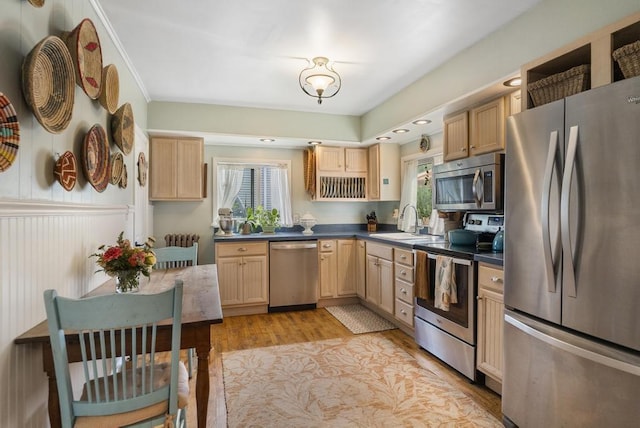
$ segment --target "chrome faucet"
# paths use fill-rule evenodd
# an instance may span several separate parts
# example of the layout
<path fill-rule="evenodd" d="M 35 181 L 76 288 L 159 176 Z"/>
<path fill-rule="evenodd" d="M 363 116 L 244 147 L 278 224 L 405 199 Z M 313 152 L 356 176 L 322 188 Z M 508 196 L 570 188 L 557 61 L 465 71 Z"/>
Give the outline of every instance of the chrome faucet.
<path fill-rule="evenodd" d="M 413 208 L 415 215 L 415 221 L 414 232 L 415 234 L 419 234 L 418 223 L 418 214 L 417 210 L 415 206 L 411 204 L 406 204 L 403 208 L 400 217 L 401 220 L 405 219 L 404 218 L 404 214 L 407 207 L 409 207 Z"/>

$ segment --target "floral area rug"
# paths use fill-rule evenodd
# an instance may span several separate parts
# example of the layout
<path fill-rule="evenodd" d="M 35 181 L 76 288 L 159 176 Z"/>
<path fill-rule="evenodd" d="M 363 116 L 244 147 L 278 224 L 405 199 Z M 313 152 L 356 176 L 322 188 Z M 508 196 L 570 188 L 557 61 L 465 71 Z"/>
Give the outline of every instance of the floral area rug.
<path fill-rule="evenodd" d="M 373 334 L 353 337 L 222 353 L 228 427 L 237 427 L 501 427 L 501 423 L 463 393 L 419 365 L 414 358 L 383 337 Z"/>
<path fill-rule="evenodd" d="M 324 308 L 353 333 L 357 334 L 375 332 L 393 329 L 397 328 L 394 324 L 388 321 L 367 308 L 359 304 L 350 304 L 352 305 L 332 306 Z"/>

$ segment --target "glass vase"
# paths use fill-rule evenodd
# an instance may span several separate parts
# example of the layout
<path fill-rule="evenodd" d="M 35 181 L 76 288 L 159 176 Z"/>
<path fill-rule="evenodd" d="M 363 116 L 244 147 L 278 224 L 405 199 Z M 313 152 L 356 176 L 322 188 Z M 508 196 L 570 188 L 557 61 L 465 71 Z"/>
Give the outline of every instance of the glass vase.
<path fill-rule="evenodd" d="M 139 280 L 140 270 L 122 270 L 124 271 L 119 271 L 114 274 L 116 286 L 116 293 L 128 293 L 137 292 L 139 288 Z"/>

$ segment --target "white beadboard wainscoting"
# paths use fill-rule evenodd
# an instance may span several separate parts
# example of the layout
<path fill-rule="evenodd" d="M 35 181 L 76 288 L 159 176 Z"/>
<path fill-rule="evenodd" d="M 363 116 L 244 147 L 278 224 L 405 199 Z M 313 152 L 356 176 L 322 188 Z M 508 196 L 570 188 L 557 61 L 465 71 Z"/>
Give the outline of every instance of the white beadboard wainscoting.
<path fill-rule="evenodd" d="M 44 290 L 51 288 L 56 289 L 61 296 L 78 297 L 90 291 L 109 278 L 102 273 L 95 273 L 97 266 L 94 258 L 88 258 L 101 244 L 114 244 L 119 233 L 124 230 L 126 237 L 133 237 L 134 219 L 134 207 L 125 205 L 102 206 L 42 202 L 0 201 L 0 427 L 29 427 L 40 428 L 49 426 L 47 403 L 48 381 L 42 368 L 41 346 L 13 345 L 14 338 L 46 319 L 43 298 Z"/>

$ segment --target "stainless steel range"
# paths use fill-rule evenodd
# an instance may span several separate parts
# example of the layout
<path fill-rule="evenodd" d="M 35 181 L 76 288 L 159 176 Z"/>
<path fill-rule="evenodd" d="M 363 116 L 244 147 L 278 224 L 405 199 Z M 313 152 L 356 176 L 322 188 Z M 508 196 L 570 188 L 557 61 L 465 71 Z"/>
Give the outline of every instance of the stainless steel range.
<path fill-rule="evenodd" d="M 416 292 L 415 307 L 415 339 L 418 345 L 448 364 L 472 380 L 476 380 L 475 360 L 476 334 L 476 326 L 477 266 L 473 259 L 476 253 L 491 251 L 491 243 L 495 234 L 504 224 L 503 215 L 483 214 L 466 214 L 463 224 L 465 229 L 475 232 L 477 236 L 476 243 L 467 246 L 453 245 L 448 242 L 417 247 L 419 253 L 427 253 L 418 256 L 417 272 L 426 272 L 426 278 L 416 278 L 416 283 L 422 282 L 422 292 Z M 449 303 L 443 305 L 440 299 L 436 299 L 436 274 L 448 271 L 441 269 L 446 263 L 450 263 L 455 281 L 455 294 L 448 297 Z"/>

